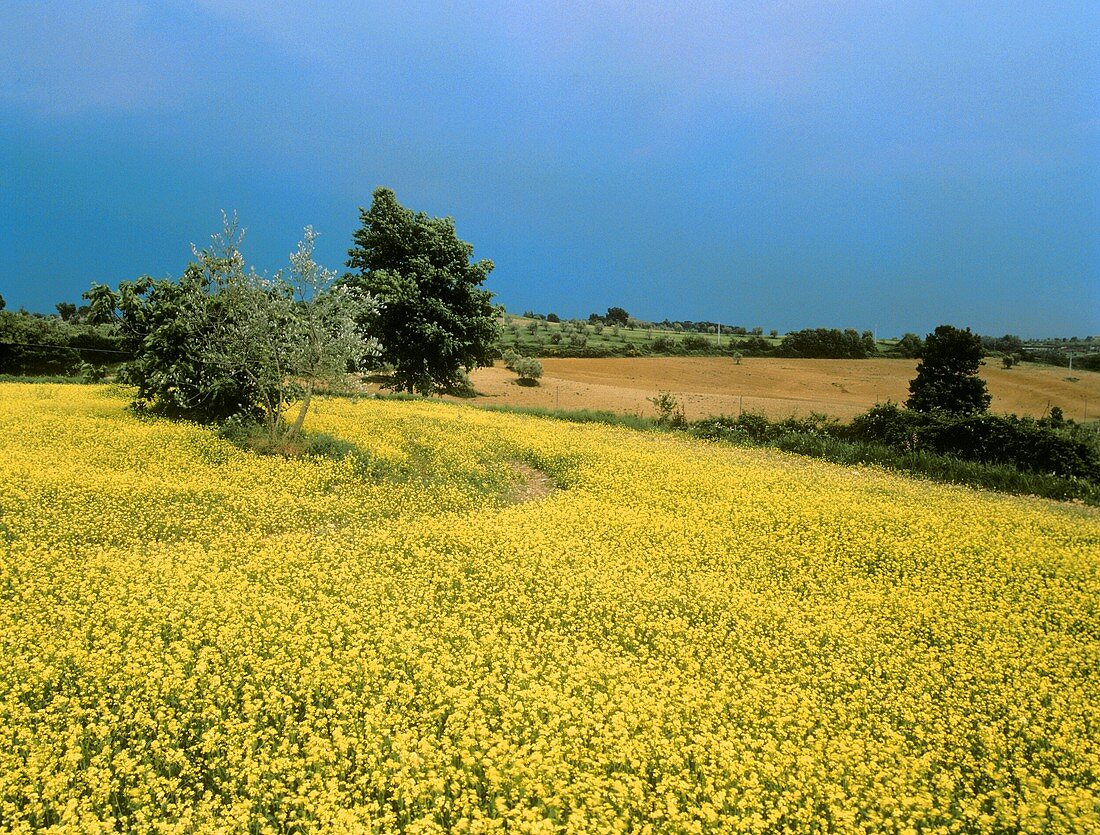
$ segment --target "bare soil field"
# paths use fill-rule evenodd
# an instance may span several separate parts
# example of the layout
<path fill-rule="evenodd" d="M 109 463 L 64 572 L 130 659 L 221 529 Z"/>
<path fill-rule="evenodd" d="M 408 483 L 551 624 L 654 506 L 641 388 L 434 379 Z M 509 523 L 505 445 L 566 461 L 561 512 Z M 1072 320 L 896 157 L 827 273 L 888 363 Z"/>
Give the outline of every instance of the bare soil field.
<path fill-rule="evenodd" d="M 479 396 L 463 401 L 475 405 L 492 404 L 570 409 L 595 409 L 655 416 L 651 398 L 661 390 L 669 390 L 680 399 L 688 419 L 750 410 L 774 418 L 818 412 L 848 420 L 878 402 L 903 402 L 908 395 L 908 383 L 915 375 L 916 360 L 834 360 L 746 358 L 739 365 L 729 358 L 654 357 L 650 358 L 542 359 L 544 373 L 539 386 L 519 386 L 515 375 L 498 363 L 494 368 L 478 369 L 470 375 Z M 980 370 L 992 396 L 992 412 L 1040 416 L 1056 405 L 1069 417 L 1079 420 L 1100 417 L 1100 373 L 1075 371 L 1076 383 L 1065 368 L 1027 365 L 1005 370 L 991 360 Z"/>

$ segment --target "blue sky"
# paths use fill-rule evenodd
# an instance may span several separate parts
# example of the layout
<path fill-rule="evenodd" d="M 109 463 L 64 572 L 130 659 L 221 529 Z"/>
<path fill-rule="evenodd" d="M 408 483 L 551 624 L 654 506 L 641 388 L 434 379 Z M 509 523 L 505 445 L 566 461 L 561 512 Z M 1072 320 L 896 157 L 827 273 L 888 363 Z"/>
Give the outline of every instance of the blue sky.
<path fill-rule="evenodd" d="M 220 227 L 220 209 L 236 210 L 248 231 L 244 255 L 263 270 L 282 267 L 307 223 L 319 230 L 318 259 L 341 270 L 359 214 L 377 185 L 388 185 L 411 208 L 455 217 L 459 234 L 497 265 L 486 284 L 508 308 L 582 316 L 617 304 L 640 318 L 710 319 L 753 328 L 854 327 L 889 335 L 951 323 L 994 334 L 1083 335 L 1100 330 L 1100 2 L 606 2 L 364 3 L 225 0 L 77 3 L 8 1 L 0 6 L 0 291 L 10 306 L 47 311 L 97 282 L 180 274 L 191 251 Z"/>

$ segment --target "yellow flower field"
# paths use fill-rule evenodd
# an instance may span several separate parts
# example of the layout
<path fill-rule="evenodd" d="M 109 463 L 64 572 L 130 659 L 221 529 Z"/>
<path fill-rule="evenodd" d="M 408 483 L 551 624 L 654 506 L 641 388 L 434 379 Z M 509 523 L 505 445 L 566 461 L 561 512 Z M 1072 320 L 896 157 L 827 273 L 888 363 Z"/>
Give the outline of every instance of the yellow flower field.
<path fill-rule="evenodd" d="M 351 441 L 371 459 L 257 459 L 196 426 L 137 419 L 124 410 L 127 392 L 101 387 L 2 384 L 0 398 L 0 828 L 5 831 L 274 832 L 1100 832 L 1100 516 L 1093 510 L 949 487 L 784 455 L 598 426 L 580 426 L 431 402 L 321 401 L 306 427 Z M 542 469 L 563 489 L 534 502 L 509 504 L 515 461 Z"/>

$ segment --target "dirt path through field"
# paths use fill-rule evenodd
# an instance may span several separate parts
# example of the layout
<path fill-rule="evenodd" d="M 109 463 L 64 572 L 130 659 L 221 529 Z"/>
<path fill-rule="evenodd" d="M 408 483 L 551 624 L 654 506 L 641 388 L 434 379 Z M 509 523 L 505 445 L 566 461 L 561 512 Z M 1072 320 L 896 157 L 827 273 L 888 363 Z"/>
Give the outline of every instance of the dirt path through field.
<path fill-rule="evenodd" d="M 501 366 L 473 371 L 471 378 L 480 396 L 462 401 L 475 405 L 494 404 L 571 409 L 596 409 L 650 415 L 656 412 L 648 399 L 661 390 L 669 390 L 683 402 L 688 419 L 719 414 L 737 414 L 739 410 L 759 412 L 774 418 L 820 412 L 848 420 L 879 401 L 903 402 L 908 395 L 908 382 L 915 374 L 915 360 L 840 360 L 744 359 L 739 366 L 730 358 L 669 358 L 544 359 L 542 383 L 536 387 L 517 386 L 515 375 Z M 1100 373 L 1075 372 L 1078 382 L 1069 381 L 1067 369 L 1029 365 L 1006 370 L 988 361 L 981 372 L 993 397 L 991 411 L 1041 416 L 1054 404 L 1061 407 L 1068 418 L 1100 417 Z"/>

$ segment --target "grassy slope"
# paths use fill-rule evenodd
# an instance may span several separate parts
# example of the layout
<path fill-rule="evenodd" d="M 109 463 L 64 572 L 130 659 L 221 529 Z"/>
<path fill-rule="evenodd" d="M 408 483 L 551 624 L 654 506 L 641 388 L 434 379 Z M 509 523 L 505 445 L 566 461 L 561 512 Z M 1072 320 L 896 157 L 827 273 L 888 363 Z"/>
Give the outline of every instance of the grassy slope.
<path fill-rule="evenodd" d="M 645 353 L 649 353 L 654 340 L 664 338 L 678 344 L 687 336 L 694 335 L 678 331 L 655 328 L 639 328 L 598 326 L 587 322 L 575 321 L 555 323 L 509 315 L 506 316 L 504 331 L 500 343 L 502 349 L 512 347 L 524 353 L 536 354 L 547 348 L 568 349 L 570 336 L 579 332 L 584 334 L 586 348 L 621 352 L 629 342 Z M 731 339 L 741 339 L 746 337 L 724 332 L 722 336 L 722 345 L 727 347 Z M 781 338 L 762 335 L 771 345 L 779 345 Z M 717 334 L 712 334 L 704 337 L 717 347 Z M 562 338 L 558 344 L 553 342 L 554 334 Z M 533 325 L 536 329 L 534 333 L 529 330 Z"/>

